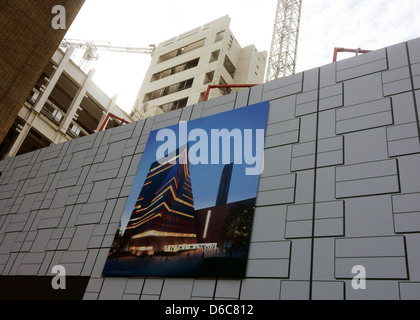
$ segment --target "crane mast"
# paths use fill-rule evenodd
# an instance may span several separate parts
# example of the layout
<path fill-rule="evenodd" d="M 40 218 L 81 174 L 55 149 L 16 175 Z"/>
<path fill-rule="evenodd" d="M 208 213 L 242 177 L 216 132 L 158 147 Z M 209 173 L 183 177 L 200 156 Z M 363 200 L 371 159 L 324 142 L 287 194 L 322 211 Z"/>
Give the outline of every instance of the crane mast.
<path fill-rule="evenodd" d="M 296 62 L 300 24 L 302 0 L 278 0 L 272 42 L 269 59 L 267 73 L 266 82 L 295 74 L 296 68 Z"/>

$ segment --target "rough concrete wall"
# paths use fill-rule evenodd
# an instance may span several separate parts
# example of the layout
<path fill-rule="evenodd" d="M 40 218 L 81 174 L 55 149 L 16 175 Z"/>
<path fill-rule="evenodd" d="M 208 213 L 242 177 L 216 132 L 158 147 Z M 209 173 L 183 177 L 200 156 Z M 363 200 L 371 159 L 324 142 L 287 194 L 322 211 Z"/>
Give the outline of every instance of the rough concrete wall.
<path fill-rule="evenodd" d="M 2 0 L 0 4 L 0 68 L 1 72 L 0 93 L 0 144 L 12 125 L 29 94 L 42 73 L 83 4 L 85 0 L 45 0 L 41 1 L 25 0 Z M 52 26 L 52 20 L 55 16 L 52 12 L 52 8 L 57 5 L 63 5 L 66 10 L 66 29 L 55 30 Z"/>
<path fill-rule="evenodd" d="M 65 266 L 69 275 L 90 277 L 84 299 L 269 299 L 420 299 L 420 152 L 419 137 L 420 71 L 420 38 L 368 54 L 341 61 L 169 113 L 0 162 L 0 274 L 4 276 L 51 275 L 51 266 L 59 264 Z M 233 280 L 209 279 L 102 278 L 101 273 L 151 130 L 167 127 L 182 121 L 196 119 L 268 100 L 270 104 L 265 150 L 265 169 L 260 180 L 246 279 Z M 351 285 L 353 265 L 365 265 L 368 279 L 365 290 L 354 290 Z"/>

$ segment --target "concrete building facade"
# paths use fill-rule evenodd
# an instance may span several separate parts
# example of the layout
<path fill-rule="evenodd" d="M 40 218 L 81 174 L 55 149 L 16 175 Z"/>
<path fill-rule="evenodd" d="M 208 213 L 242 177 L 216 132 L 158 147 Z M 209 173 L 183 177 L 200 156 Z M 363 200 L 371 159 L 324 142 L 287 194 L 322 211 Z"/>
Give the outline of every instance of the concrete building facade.
<path fill-rule="evenodd" d="M 84 3 L 84 0 L 45 0 L 41 1 L 23 0 L 5 0 L 0 2 L 0 68 L 1 72 L 0 91 L 0 144 L 15 121 L 21 108 L 40 76 Z M 52 21 L 58 15 L 53 13 L 54 6 L 60 6 L 66 11 L 60 10 L 66 19 L 61 19 L 61 28 L 53 28 Z"/>
<path fill-rule="evenodd" d="M 420 300 L 420 137 L 419 133 L 420 79 L 420 38 L 317 68 L 120 127 L 104 131 L 0 162 L 0 296 L 30 296 L 29 283 L 39 290 L 31 296 L 110 300 L 218 300 L 370 300 Z M 102 277 L 102 272 L 128 198 L 151 131 L 256 104 L 269 100 L 268 123 L 265 138 L 265 166 L 259 182 L 246 275 L 239 279 L 206 278 Z M 67 273 L 67 290 L 54 290 L 50 287 L 55 265 L 62 265 Z M 366 270 L 366 288 L 354 287 L 353 278 L 362 275 L 360 265 Z"/>
<path fill-rule="evenodd" d="M 22 106 L 16 119 L 0 145 L 0 158 L 5 158 L 27 153 L 35 150 L 64 142 L 98 132 L 109 113 L 127 121 L 132 122 L 131 117 L 115 104 L 117 96 L 110 98 L 91 80 L 96 70 L 93 69 L 87 74 L 76 65 L 71 58 L 74 53 L 74 49 L 70 48 L 65 52 L 57 49 L 30 92 Z M 118 125 L 119 121 L 111 122 L 104 127 L 108 128 Z"/>
<path fill-rule="evenodd" d="M 242 49 L 229 28 L 230 18 L 226 16 L 165 41 L 157 46 L 143 83 L 138 95 L 132 115 L 138 119 L 142 119 L 174 110 L 197 103 L 203 100 L 208 84 L 261 84 L 264 80 L 267 58 L 267 52 L 259 52 L 253 44 Z M 226 90 L 211 92 L 211 98 L 217 97 L 226 94 Z"/>

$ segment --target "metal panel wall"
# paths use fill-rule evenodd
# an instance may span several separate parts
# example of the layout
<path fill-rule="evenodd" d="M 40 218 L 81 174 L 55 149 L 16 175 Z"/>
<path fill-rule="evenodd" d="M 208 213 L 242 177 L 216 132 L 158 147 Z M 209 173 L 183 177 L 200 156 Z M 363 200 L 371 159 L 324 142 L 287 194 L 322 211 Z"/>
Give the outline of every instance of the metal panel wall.
<path fill-rule="evenodd" d="M 420 38 L 371 53 L 328 65 L 159 116 L 0 162 L 0 275 L 5 276 L 49 276 L 53 265 L 64 265 L 69 276 L 90 277 L 84 299 L 250 299 L 418 299 L 420 295 L 420 162 L 419 117 L 420 93 L 419 86 Z M 150 131 L 186 121 L 266 101 L 270 100 L 270 106 L 265 149 L 265 168 L 260 181 L 246 278 L 234 280 L 210 279 L 102 278 L 101 273 L 139 165 Z M 364 265 L 367 273 L 366 290 L 352 289 L 353 265 Z"/>

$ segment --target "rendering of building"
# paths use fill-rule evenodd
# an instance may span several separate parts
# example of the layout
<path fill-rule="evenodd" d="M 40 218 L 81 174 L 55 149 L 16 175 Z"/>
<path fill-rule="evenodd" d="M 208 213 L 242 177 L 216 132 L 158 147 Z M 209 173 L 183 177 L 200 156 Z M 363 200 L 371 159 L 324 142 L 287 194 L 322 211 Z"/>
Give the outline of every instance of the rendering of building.
<path fill-rule="evenodd" d="M 229 190 L 230 185 L 232 176 L 233 167 L 233 163 L 230 164 L 225 166 L 222 172 L 222 173 L 219 186 L 218 193 L 216 201 L 216 206 L 222 205 L 226 204 L 228 200 Z"/>
<path fill-rule="evenodd" d="M 138 119 L 142 119 L 178 109 L 202 101 L 208 86 L 212 84 L 261 84 L 264 80 L 267 58 L 267 52 L 260 52 L 252 45 L 242 48 L 229 29 L 230 18 L 226 16 L 163 42 L 157 46 L 136 101 L 132 116 Z M 223 95 L 227 93 L 226 89 L 211 92 L 211 98 Z"/>
<path fill-rule="evenodd" d="M 2 143 L 6 135 L 14 123 L 22 106 L 66 33 L 85 1 L 81 0 L 45 0 L 41 1 L 24 0 L 20 1 L 1 1 L 0 6 L 1 17 L 0 22 L 0 68 L 1 72 L 0 91 L 0 144 Z M 53 28 L 52 21 L 57 15 L 52 13 L 55 6 L 65 9 L 65 22 L 65 28 Z M 62 15 L 64 10 L 60 10 Z"/>
<path fill-rule="evenodd" d="M 138 254 L 147 253 L 161 252 L 165 251 L 165 246 L 183 244 L 196 243 L 196 233 L 193 194 L 192 189 L 189 170 L 188 153 L 188 148 L 184 148 L 181 152 L 177 149 L 177 153 L 172 159 L 161 164 L 158 161 L 152 164 L 150 170 L 136 204 L 124 235 L 130 237 L 132 241 L 130 251 Z"/>
<path fill-rule="evenodd" d="M 27 93 L 26 100 L 21 106 L 17 117 L 0 146 L 0 159 L 27 153 L 45 147 L 62 143 L 97 132 L 102 128 L 109 128 L 119 125 L 120 121 L 107 121 L 107 115 L 112 114 L 131 123 L 132 119 L 129 115 L 116 105 L 116 96 L 109 98 L 92 80 L 95 70 L 93 69 L 87 74 L 75 64 L 71 58 L 74 53 L 74 49 L 70 48 L 63 52 L 58 48 L 42 72 L 33 88 Z"/>

